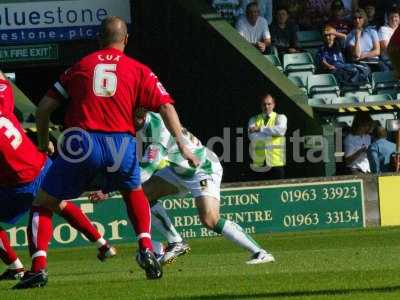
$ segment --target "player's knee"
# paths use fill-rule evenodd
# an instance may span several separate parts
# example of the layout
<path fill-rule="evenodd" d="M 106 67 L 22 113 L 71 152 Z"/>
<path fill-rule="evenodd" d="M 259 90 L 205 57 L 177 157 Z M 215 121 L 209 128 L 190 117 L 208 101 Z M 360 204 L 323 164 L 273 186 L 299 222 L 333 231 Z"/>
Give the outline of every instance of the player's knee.
<path fill-rule="evenodd" d="M 52 197 L 45 192 L 43 191 L 41 191 L 36 198 L 33 203 L 34 206 L 41 206 L 50 210 L 57 213 L 57 212 L 61 211 L 60 208 L 60 200 L 59 202 L 56 198 Z"/>

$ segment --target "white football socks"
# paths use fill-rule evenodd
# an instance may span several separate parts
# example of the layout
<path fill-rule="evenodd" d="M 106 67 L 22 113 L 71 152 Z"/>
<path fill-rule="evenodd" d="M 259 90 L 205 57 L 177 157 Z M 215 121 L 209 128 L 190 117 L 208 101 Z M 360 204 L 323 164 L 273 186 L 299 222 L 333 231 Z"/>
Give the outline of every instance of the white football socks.
<path fill-rule="evenodd" d="M 263 249 L 257 244 L 257 242 L 253 239 L 244 231 L 242 227 L 232 221 L 221 218 L 220 219 L 214 229 L 214 231 L 221 234 L 228 239 L 241 246 L 249 251 L 254 254 L 259 252 Z"/>
<path fill-rule="evenodd" d="M 151 220 L 152 222 L 152 226 L 153 226 L 167 239 L 168 243 L 177 243 L 182 242 L 182 238 L 173 225 L 165 209 L 162 205 L 162 204 L 158 202 L 158 203 L 152 206 L 151 208 L 152 216 Z"/>

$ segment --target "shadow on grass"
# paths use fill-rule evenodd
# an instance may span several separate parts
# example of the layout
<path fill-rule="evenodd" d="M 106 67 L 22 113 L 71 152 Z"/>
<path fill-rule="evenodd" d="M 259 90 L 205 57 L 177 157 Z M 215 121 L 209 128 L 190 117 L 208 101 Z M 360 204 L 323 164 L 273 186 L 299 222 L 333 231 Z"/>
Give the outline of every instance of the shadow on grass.
<path fill-rule="evenodd" d="M 244 294 L 242 295 L 229 294 L 209 295 L 194 295 L 190 296 L 190 299 L 208 300 L 219 299 L 235 299 L 258 298 L 262 299 L 275 298 L 293 297 L 310 296 L 331 296 L 346 295 L 350 295 L 354 293 L 369 293 L 373 292 L 386 293 L 390 293 L 400 291 L 400 286 L 392 286 L 390 287 L 362 288 L 348 289 L 327 290 L 305 291 L 295 291 L 281 292 L 261 293 L 257 293 L 249 295 Z M 161 298 L 167 300 L 171 300 L 188 299 L 188 296 L 177 296 L 173 297 Z"/>

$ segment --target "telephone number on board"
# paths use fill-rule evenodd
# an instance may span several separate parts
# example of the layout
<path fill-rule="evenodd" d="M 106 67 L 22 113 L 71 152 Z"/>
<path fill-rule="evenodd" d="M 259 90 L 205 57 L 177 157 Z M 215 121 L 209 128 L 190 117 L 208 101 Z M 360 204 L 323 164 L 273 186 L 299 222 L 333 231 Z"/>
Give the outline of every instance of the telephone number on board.
<path fill-rule="evenodd" d="M 288 190 L 282 191 L 280 195 L 280 199 L 282 203 L 288 203 L 305 202 L 319 200 L 348 200 L 357 198 L 359 196 L 359 192 L 356 186 L 345 187 L 338 186 L 334 187 L 328 187 L 320 189 L 311 188 L 309 189 L 298 189 Z"/>
<path fill-rule="evenodd" d="M 332 211 L 316 213 L 309 213 L 301 214 L 303 213 L 285 215 L 282 220 L 284 226 L 288 228 L 307 226 L 314 226 L 322 224 L 330 225 L 343 224 L 348 224 L 350 223 L 357 224 L 362 221 L 358 210 L 345 210 L 341 211 Z"/>

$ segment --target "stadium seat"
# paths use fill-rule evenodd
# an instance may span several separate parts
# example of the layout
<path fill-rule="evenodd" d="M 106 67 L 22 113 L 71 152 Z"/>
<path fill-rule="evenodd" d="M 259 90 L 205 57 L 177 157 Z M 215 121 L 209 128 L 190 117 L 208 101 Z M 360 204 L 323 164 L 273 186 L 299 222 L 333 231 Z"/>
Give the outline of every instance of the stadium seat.
<path fill-rule="evenodd" d="M 373 73 L 372 74 L 372 88 L 374 93 L 378 93 L 381 90 L 397 90 L 399 86 L 399 82 L 395 77 L 393 72 L 375 72 Z"/>
<path fill-rule="evenodd" d="M 382 102 L 386 102 L 394 100 L 390 94 L 381 94 L 379 95 L 370 95 L 365 97 L 365 103 Z"/>
<path fill-rule="evenodd" d="M 283 68 L 278 56 L 277 56 L 274 54 L 270 54 L 268 55 L 264 55 L 264 57 L 268 59 L 276 68 L 278 68 L 279 71 L 283 71 Z"/>
<path fill-rule="evenodd" d="M 346 92 L 344 95 L 344 97 L 357 97 L 359 100 L 359 102 L 364 102 L 365 97 L 370 95 L 371 94 L 366 91 L 355 91 L 351 92 Z"/>
<path fill-rule="evenodd" d="M 398 89 L 384 89 L 382 90 L 378 90 L 377 93 L 378 95 L 387 94 L 391 96 L 393 100 L 397 98 L 397 95 L 399 91 Z"/>
<path fill-rule="evenodd" d="M 310 99 L 314 98 L 315 99 L 323 99 L 325 102 L 325 104 L 333 104 L 331 103 L 336 102 L 338 97 L 337 94 L 333 93 L 324 93 L 320 94 L 316 94 Z"/>
<path fill-rule="evenodd" d="M 336 122 L 339 123 L 340 123 L 344 125 L 345 124 L 350 127 L 351 127 L 353 120 L 354 120 L 354 116 L 352 115 L 349 115 L 345 116 L 340 116 L 336 118 Z"/>
<path fill-rule="evenodd" d="M 330 99 L 318 98 L 309 98 L 308 100 L 308 104 L 311 106 L 322 106 L 327 104 L 331 104 Z"/>
<path fill-rule="evenodd" d="M 304 48 L 315 48 L 319 47 L 323 45 L 323 42 L 321 34 L 319 31 L 298 31 L 297 34 L 297 38 L 299 46 L 299 47 Z"/>
<path fill-rule="evenodd" d="M 288 78 L 298 87 L 306 94 L 307 94 L 307 88 L 306 90 L 307 82 L 307 77 L 309 76 L 295 75 L 289 75 Z"/>
<path fill-rule="evenodd" d="M 313 59 L 310 53 L 292 53 L 290 54 L 284 54 L 283 59 L 283 67 L 284 71 L 288 74 L 290 74 L 293 72 L 309 72 L 313 73 L 315 71 L 315 67 Z"/>
<path fill-rule="evenodd" d="M 386 129 L 387 125 L 387 122 L 390 120 L 394 120 L 395 118 L 395 117 L 394 113 L 381 113 L 379 114 L 371 114 L 371 118 L 376 121 L 379 121 L 381 126 L 385 127 Z"/>
<path fill-rule="evenodd" d="M 348 96 L 344 97 L 339 97 L 332 101 L 332 104 L 358 104 L 363 102 L 359 100 L 361 99 L 360 98 L 355 96 Z"/>
<path fill-rule="evenodd" d="M 369 94 L 372 94 L 372 86 L 369 80 L 368 81 L 368 82 L 364 84 L 360 85 L 343 85 L 340 87 L 342 94 L 342 95 L 346 96 L 348 93 L 365 92 Z"/>
<path fill-rule="evenodd" d="M 337 81 L 333 74 L 319 74 L 317 75 L 310 75 L 308 78 L 307 85 L 308 93 L 311 97 L 312 96 L 316 94 L 327 93 L 335 93 L 339 96 L 340 90 Z"/>

